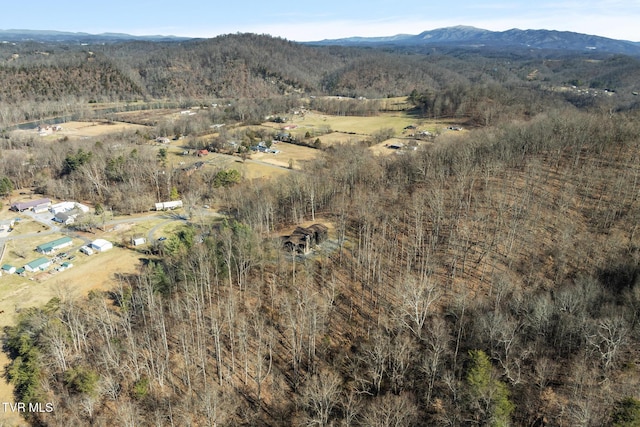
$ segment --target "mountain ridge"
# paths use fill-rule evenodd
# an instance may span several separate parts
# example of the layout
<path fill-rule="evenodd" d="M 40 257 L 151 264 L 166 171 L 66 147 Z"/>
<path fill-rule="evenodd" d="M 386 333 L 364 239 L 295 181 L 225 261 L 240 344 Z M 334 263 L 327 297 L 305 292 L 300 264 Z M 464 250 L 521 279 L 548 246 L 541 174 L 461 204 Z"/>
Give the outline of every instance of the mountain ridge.
<path fill-rule="evenodd" d="M 469 26 L 460 26 L 448 27 L 425 31 L 416 35 L 399 34 L 394 36 L 382 37 L 352 37 L 337 39 L 326 39 L 307 43 L 315 45 L 364 46 L 374 47 L 379 46 L 412 47 L 430 45 L 437 45 L 481 48 L 486 47 L 515 47 L 533 49 L 545 49 L 588 52 L 595 51 L 640 56 L 640 42 L 614 39 L 598 36 L 567 31 L 549 30 L 523 30 L 515 28 L 504 31 L 492 31 Z"/>
<path fill-rule="evenodd" d="M 183 37 L 172 35 L 148 35 L 138 36 L 125 33 L 108 32 L 97 34 L 82 32 L 74 32 L 51 30 L 11 29 L 0 29 L 0 41 L 7 42 L 23 42 L 27 41 L 44 42 L 56 42 L 67 43 L 71 42 L 84 43 L 111 43 L 125 41 L 184 41 L 194 39 L 191 37 Z"/>

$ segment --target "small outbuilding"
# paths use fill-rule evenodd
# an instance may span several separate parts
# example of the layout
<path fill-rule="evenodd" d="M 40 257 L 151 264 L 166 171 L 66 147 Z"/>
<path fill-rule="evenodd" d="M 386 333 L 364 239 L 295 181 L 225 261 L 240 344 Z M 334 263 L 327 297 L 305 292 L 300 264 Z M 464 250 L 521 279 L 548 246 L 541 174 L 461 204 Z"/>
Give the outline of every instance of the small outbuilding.
<path fill-rule="evenodd" d="M 138 246 L 143 245 L 146 243 L 146 239 L 142 237 L 138 237 L 140 238 L 136 238 L 132 239 L 132 243 L 134 246 Z"/>
<path fill-rule="evenodd" d="M 13 266 L 8 264 L 5 264 L 1 267 L 2 273 L 7 274 L 14 274 L 16 271 L 16 267 Z"/>

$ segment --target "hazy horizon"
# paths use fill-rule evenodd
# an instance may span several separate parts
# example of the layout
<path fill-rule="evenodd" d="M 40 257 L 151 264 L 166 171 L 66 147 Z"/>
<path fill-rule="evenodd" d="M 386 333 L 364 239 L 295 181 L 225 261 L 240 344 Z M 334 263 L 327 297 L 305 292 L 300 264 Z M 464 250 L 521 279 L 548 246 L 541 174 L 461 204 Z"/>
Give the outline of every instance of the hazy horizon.
<path fill-rule="evenodd" d="M 67 0 L 58 1 L 53 12 L 50 1 L 37 0 L 27 4 L 9 3 L 3 9 L 3 28 L 42 31 L 82 32 L 91 34 L 122 33 L 138 36 L 153 35 L 171 35 L 179 37 L 209 38 L 232 33 L 248 33 L 267 34 L 299 42 L 352 37 L 386 37 L 401 34 L 415 34 L 434 29 L 465 25 L 495 31 L 503 31 L 515 28 L 567 31 L 635 42 L 640 41 L 637 30 L 640 8 L 636 0 L 585 1 L 578 3 L 567 1 L 555 2 L 544 0 L 537 2 L 533 8 L 530 2 L 498 0 L 481 4 L 467 0 L 440 4 L 424 4 L 416 0 L 393 2 L 386 0 L 373 0 L 366 5 L 328 0 L 323 3 L 260 2 L 252 1 L 228 4 L 215 4 L 197 0 L 184 4 L 165 0 L 132 2 L 120 0 L 113 0 L 108 8 L 78 7 L 77 3 Z M 34 11 L 51 11 L 46 13 L 34 13 Z"/>

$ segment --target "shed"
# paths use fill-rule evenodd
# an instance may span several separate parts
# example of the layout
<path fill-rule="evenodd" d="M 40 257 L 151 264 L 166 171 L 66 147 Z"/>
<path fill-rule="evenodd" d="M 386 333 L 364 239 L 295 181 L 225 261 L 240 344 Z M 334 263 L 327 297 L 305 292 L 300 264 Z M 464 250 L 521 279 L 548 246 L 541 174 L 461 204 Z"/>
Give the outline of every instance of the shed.
<path fill-rule="evenodd" d="M 90 243 L 90 248 L 95 250 L 99 252 L 104 252 L 113 248 L 113 244 L 110 242 L 104 239 L 97 239 Z"/>
<path fill-rule="evenodd" d="M 13 266 L 8 264 L 4 264 L 1 269 L 4 274 L 14 274 L 16 271 L 16 267 Z"/>
<path fill-rule="evenodd" d="M 132 239 L 132 243 L 135 247 L 136 246 L 142 245 L 146 243 L 146 239 L 142 237 L 138 237 L 140 238 L 136 238 Z"/>
<path fill-rule="evenodd" d="M 57 271 L 61 272 L 70 268 L 74 265 L 68 262 L 63 262 L 57 269 Z"/>

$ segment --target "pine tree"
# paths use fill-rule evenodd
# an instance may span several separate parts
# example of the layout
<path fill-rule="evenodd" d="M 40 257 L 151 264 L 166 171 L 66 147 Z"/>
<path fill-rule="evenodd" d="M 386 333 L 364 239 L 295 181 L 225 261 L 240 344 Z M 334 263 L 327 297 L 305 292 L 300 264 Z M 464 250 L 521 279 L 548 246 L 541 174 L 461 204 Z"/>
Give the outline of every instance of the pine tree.
<path fill-rule="evenodd" d="M 470 365 L 467 376 L 467 382 L 469 386 L 469 390 L 470 404 L 481 419 L 477 420 L 495 427 L 502 427 L 510 425 L 510 417 L 514 409 L 514 405 L 509 399 L 509 392 L 505 384 L 495 377 L 489 358 L 482 350 L 473 350 L 469 352 L 471 358 Z"/>

